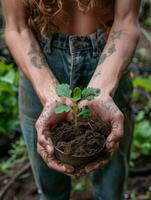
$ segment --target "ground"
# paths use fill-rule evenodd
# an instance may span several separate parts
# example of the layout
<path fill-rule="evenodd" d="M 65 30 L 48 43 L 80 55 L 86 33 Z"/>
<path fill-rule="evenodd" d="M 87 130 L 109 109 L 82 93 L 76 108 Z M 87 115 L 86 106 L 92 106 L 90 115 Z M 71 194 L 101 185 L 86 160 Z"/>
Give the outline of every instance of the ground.
<path fill-rule="evenodd" d="M 4 198 L 0 199 L 3 200 L 38 200 L 38 196 L 36 187 L 33 178 L 32 173 L 30 167 L 29 168 L 29 169 L 21 175 L 10 185 L 8 189 L 5 193 Z M 150 186 L 151 180 L 151 175 L 147 176 L 144 176 L 129 178 L 128 187 L 127 193 L 125 195 L 125 199 L 130 200 L 150 200 L 151 198 L 151 184 Z M 72 192 L 71 195 L 71 199 L 69 200 L 94 200 L 93 195 L 92 189 L 91 187 L 82 191 Z M 0 178 L 0 189 L 1 193 L 3 188 L 7 185 L 10 180 L 10 178 L 1 175 Z M 23 165 L 21 169 L 25 167 Z"/>

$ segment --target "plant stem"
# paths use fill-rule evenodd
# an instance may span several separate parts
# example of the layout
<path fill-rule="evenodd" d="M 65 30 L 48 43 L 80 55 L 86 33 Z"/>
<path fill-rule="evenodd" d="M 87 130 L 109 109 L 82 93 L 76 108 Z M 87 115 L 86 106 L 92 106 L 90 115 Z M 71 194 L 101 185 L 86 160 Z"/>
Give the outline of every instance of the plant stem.
<path fill-rule="evenodd" d="M 73 106 L 73 111 L 74 121 L 75 129 L 77 129 L 77 116 L 78 110 L 78 106 L 74 101 Z"/>

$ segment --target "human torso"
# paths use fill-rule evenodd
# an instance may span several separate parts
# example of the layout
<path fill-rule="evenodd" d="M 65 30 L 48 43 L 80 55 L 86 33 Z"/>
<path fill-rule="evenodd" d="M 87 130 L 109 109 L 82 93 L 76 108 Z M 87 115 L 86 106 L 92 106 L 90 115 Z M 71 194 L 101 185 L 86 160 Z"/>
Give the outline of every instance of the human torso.
<path fill-rule="evenodd" d="M 60 21 L 59 26 L 59 31 L 64 33 L 66 34 L 75 35 L 87 35 L 96 31 L 97 28 L 104 28 L 104 25 L 106 25 L 110 19 L 107 18 L 106 15 L 101 15 L 102 11 L 104 14 L 107 10 L 107 8 L 101 8 L 104 10 L 98 10 L 98 14 L 100 11 L 100 19 L 102 22 L 102 24 L 99 23 L 96 17 L 97 16 L 92 15 L 92 13 L 88 13 L 86 14 L 79 10 L 78 6 L 75 0 L 66 0 L 64 4 L 64 8 L 67 13 L 69 13 L 70 17 L 68 20 L 66 19 L 65 15 L 60 15 L 56 21 L 56 25 L 58 20 Z M 114 12 L 112 8 L 111 12 Z"/>

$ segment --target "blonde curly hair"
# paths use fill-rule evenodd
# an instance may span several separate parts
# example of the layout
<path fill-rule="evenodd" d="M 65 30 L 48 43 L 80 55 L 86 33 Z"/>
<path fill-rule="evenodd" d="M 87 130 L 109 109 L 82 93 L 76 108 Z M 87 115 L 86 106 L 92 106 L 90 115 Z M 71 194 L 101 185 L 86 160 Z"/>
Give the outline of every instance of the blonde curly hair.
<path fill-rule="evenodd" d="M 64 9 L 64 1 L 66 0 L 22 0 L 25 6 L 27 17 L 28 23 L 31 27 L 37 31 L 37 30 L 42 34 L 46 33 L 48 31 L 53 31 L 58 29 L 54 19 L 66 19 L 69 17 L 69 13 L 67 13 Z M 101 10 L 101 15 L 106 16 L 110 21 L 113 17 L 113 12 L 114 0 L 75 0 L 77 3 L 79 10 L 85 13 L 89 12 L 94 14 L 100 23 L 103 24 L 101 20 L 100 13 L 97 11 L 100 6 Z M 63 17 L 59 17 L 57 18 L 57 16 L 65 16 Z M 60 21 L 61 24 L 64 21 Z"/>

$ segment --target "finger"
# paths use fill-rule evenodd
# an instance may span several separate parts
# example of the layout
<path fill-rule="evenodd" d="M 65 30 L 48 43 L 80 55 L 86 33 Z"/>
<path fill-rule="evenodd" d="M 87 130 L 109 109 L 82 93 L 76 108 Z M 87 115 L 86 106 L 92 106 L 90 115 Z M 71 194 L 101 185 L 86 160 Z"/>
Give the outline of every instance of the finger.
<path fill-rule="evenodd" d="M 96 161 L 87 165 L 85 168 L 86 172 L 89 173 L 102 167 L 107 164 L 110 160 L 112 156 L 112 153 L 108 152 L 107 157 L 106 159 L 99 159 Z"/>
<path fill-rule="evenodd" d="M 53 115 L 51 118 L 51 120 L 49 120 L 49 127 L 50 129 L 54 129 L 58 123 L 62 121 L 66 118 L 67 114 L 68 113 L 63 113 L 61 114 Z"/>
<path fill-rule="evenodd" d="M 93 104 L 89 104 L 91 103 L 86 100 L 82 100 L 84 101 L 80 102 L 79 106 L 79 110 L 80 109 L 84 107 L 89 107 L 89 108 L 91 112 L 91 118 L 94 120 L 98 119 L 98 116 L 96 112 L 96 109 L 93 108 Z"/>
<path fill-rule="evenodd" d="M 97 162 L 93 162 L 95 163 L 92 163 L 86 166 L 85 169 L 86 173 L 89 173 L 99 168 L 100 166 L 101 168 L 101 164 Z"/>
<path fill-rule="evenodd" d="M 90 107 L 89 107 L 91 111 L 91 118 L 94 120 L 96 120 L 100 117 L 98 116 L 96 111 Z"/>
<path fill-rule="evenodd" d="M 66 164 L 63 164 L 57 160 L 53 157 L 54 158 L 50 157 L 52 158 L 48 158 L 48 167 L 56 170 L 57 171 L 65 174 L 66 173 L 72 173 L 74 171 L 74 167 L 71 166 Z"/>
<path fill-rule="evenodd" d="M 118 148 L 119 146 L 119 142 L 111 142 L 106 145 L 108 150 L 110 153 L 114 153 Z"/>
<path fill-rule="evenodd" d="M 54 156 L 50 156 L 47 151 L 47 150 L 43 148 L 43 147 L 38 144 L 37 146 L 37 150 L 39 154 L 40 154 L 42 158 L 49 168 L 50 168 L 62 173 L 71 173 L 75 170 L 74 169 L 72 166 L 65 164 L 63 164 L 57 160 L 56 160 Z"/>
<path fill-rule="evenodd" d="M 67 116 L 67 121 L 72 121 L 73 119 L 73 115 L 70 111 Z"/>
<path fill-rule="evenodd" d="M 50 156 L 54 155 L 54 146 L 51 140 L 52 139 L 47 140 L 49 141 L 49 145 L 46 146 L 46 149 L 48 153 Z"/>
<path fill-rule="evenodd" d="M 41 114 L 40 115 L 40 116 L 37 122 L 36 123 L 36 128 L 38 132 L 38 130 L 41 131 L 45 128 L 47 128 L 45 127 L 49 128 L 49 122 L 51 118 L 52 115 L 53 117 L 55 107 L 54 106 L 53 104 L 47 104 L 44 108 Z"/>
<path fill-rule="evenodd" d="M 48 127 L 46 131 L 46 127 L 44 125 L 43 123 L 42 125 L 42 121 L 38 120 L 35 125 L 37 132 L 37 138 L 38 142 L 41 146 L 46 147 L 49 143 L 49 141 L 47 139 L 50 134 L 49 129 L 48 131 Z"/>
<path fill-rule="evenodd" d="M 70 172 L 72 173 L 69 173 L 65 172 L 64 174 L 72 178 L 75 178 L 74 173 Z"/>
<path fill-rule="evenodd" d="M 116 121 L 112 122 L 111 128 L 111 132 L 107 139 L 107 143 L 114 142 L 119 142 L 123 136 L 124 134 L 124 124 L 123 117 L 120 116 L 119 118 L 116 119 L 118 120 L 114 119 Z"/>
<path fill-rule="evenodd" d="M 73 173 L 75 169 L 74 168 L 73 166 L 67 164 L 63 164 L 63 165 L 65 168 L 65 173 Z"/>
<path fill-rule="evenodd" d="M 45 150 L 47 149 L 45 149 L 40 145 L 37 143 L 37 151 L 40 155 L 44 161 L 46 163 L 47 163 L 48 155 L 47 151 Z"/>
<path fill-rule="evenodd" d="M 46 148 L 47 153 L 48 151 L 49 156 L 53 155 L 54 153 L 54 147 L 51 145 L 47 145 Z"/>
<path fill-rule="evenodd" d="M 105 160 L 100 159 L 102 160 L 98 160 L 92 163 L 88 164 L 85 168 L 86 172 L 89 173 L 92 171 L 96 170 L 101 167 L 105 165 L 109 160 L 109 158 Z"/>
<path fill-rule="evenodd" d="M 56 102 L 50 103 L 50 102 L 45 105 L 41 114 L 40 115 L 40 116 L 37 122 L 36 123 L 36 127 L 37 131 L 40 129 L 42 131 L 47 128 L 48 129 L 50 128 L 50 124 L 52 126 L 58 122 L 59 121 L 64 117 L 63 114 L 61 114 L 55 115 L 55 112 L 54 112 L 56 104 L 57 100 L 56 101 Z"/>
<path fill-rule="evenodd" d="M 39 145 L 43 147 L 43 148 L 47 148 L 45 147 L 48 146 L 50 144 L 48 140 L 47 141 L 44 135 L 45 134 L 39 134 L 41 135 L 37 134 L 38 138 L 37 138 Z"/>
<path fill-rule="evenodd" d="M 38 143 L 45 148 L 46 148 L 47 151 L 49 155 L 53 155 L 54 153 L 54 147 L 53 143 L 51 139 L 51 131 L 49 130 L 44 130 L 43 133 L 44 136 L 43 141 L 44 139 L 47 144 L 43 144 L 45 145 L 41 144 L 41 142 Z"/>
<path fill-rule="evenodd" d="M 85 176 L 87 173 L 85 169 L 81 169 L 77 171 L 75 171 L 77 172 L 72 175 L 76 178 L 80 178 L 81 176 Z"/>
<path fill-rule="evenodd" d="M 84 100 L 80 102 L 78 106 L 79 106 L 79 110 L 80 109 L 83 107 L 88 106 L 88 101 L 86 100 Z"/>
<path fill-rule="evenodd" d="M 72 100 L 71 100 L 68 98 L 65 99 L 65 104 L 71 107 L 73 104 Z"/>

